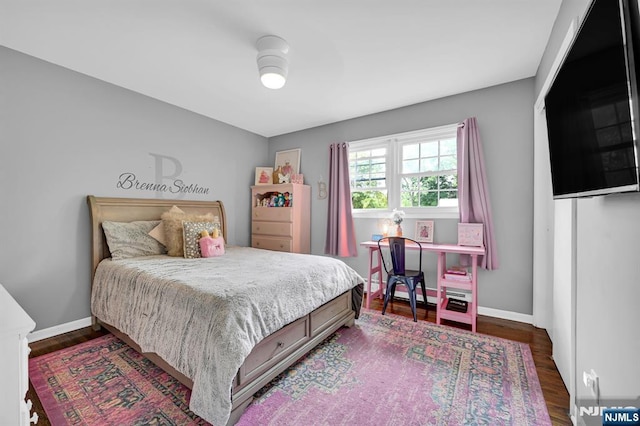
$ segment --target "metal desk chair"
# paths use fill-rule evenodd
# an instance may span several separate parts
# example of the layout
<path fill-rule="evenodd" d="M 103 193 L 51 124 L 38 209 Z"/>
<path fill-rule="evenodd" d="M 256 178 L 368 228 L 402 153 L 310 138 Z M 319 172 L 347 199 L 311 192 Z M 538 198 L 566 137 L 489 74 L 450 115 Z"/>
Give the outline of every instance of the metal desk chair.
<path fill-rule="evenodd" d="M 378 241 L 378 247 L 381 257 L 383 266 L 387 275 L 387 281 L 382 314 L 384 315 L 389 301 L 394 297 L 396 286 L 398 283 L 403 284 L 407 287 L 411 309 L 413 314 L 414 322 L 417 322 L 416 301 L 416 290 L 419 282 L 426 303 L 426 285 L 424 275 L 422 271 L 422 247 L 420 243 L 412 239 L 401 237 L 386 237 Z M 418 270 L 410 270 L 405 268 L 405 246 L 407 242 L 415 244 L 419 247 L 419 265 Z"/>

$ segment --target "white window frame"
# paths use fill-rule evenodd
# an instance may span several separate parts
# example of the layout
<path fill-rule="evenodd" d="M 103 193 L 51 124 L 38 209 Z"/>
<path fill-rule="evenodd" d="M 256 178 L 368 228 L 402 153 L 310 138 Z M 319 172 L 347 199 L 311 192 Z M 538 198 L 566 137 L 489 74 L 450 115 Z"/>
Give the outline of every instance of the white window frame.
<path fill-rule="evenodd" d="M 447 207 L 401 207 L 401 201 L 400 192 L 402 175 L 400 174 L 402 158 L 402 146 L 406 144 L 421 141 L 438 140 L 456 135 L 458 123 L 438 127 L 355 141 L 349 142 L 350 151 L 356 151 L 381 147 L 387 147 L 386 170 L 385 178 L 387 183 L 388 209 L 353 209 L 353 218 L 389 218 L 394 208 L 402 210 L 406 213 L 406 218 L 446 218 L 459 219 L 458 205 Z"/>

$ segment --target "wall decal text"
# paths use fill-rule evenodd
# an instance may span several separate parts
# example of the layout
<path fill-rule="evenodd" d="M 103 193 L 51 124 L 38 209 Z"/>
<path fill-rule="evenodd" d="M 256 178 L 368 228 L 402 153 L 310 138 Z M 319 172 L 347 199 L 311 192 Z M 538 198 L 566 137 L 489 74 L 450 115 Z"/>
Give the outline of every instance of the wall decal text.
<path fill-rule="evenodd" d="M 118 189 L 128 190 L 149 191 L 156 192 L 157 196 L 162 197 L 162 194 L 172 194 L 180 198 L 187 194 L 200 194 L 205 195 L 210 193 L 210 188 L 193 182 L 186 182 L 180 178 L 183 169 L 182 164 L 177 158 L 159 154 L 149 153 L 154 158 L 155 174 L 155 181 L 146 181 L 137 177 L 135 173 L 131 172 L 124 172 L 119 175 L 116 185 Z"/>
<path fill-rule="evenodd" d="M 180 179 L 175 179 L 169 184 L 159 183 L 143 182 L 139 181 L 134 173 L 128 172 L 120 174 L 116 187 L 125 190 L 133 189 L 147 191 L 153 191 L 157 192 L 178 194 L 182 193 L 187 194 L 209 194 L 210 190 L 208 187 L 203 187 L 193 183 L 188 184 Z"/>

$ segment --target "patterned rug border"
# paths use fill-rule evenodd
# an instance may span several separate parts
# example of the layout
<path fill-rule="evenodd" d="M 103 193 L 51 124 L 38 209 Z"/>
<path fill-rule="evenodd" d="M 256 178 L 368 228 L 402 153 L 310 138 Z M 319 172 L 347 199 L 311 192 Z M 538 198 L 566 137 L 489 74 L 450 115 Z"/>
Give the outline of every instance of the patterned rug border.
<path fill-rule="evenodd" d="M 56 400 L 54 392 L 42 392 L 49 387 L 51 379 L 47 380 L 46 377 L 33 371 L 34 363 L 48 362 L 50 359 L 54 359 L 72 351 L 83 351 L 86 347 L 107 345 L 111 342 L 120 340 L 115 335 L 107 334 L 69 347 L 56 350 L 40 356 L 29 359 L 29 379 L 41 403 L 49 421 L 53 425 L 68 423 L 59 407 L 59 402 Z"/>
<path fill-rule="evenodd" d="M 191 424 L 205 426 L 209 424 L 188 409 L 190 390 L 111 333 L 97 338 L 29 359 L 29 378 L 41 402 L 48 419 L 53 426 L 62 425 L 86 425 L 139 426 L 152 424 L 173 425 Z M 119 366 L 117 373 L 121 373 L 122 365 L 141 382 L 132 382 L 133 386 L 122 389 L 118 396 L 125 395 L 132 389 L 151 398 L 152 411 L 145 410 L 141 412 L 124 410 L 115 418 L 101 417 L 88 422 L 85 417 L 86 412 L 97 409 L 88 402 L 84 403 L 91 409 L 79 409 L 68 400 L 69 386 L 58 383 L 58 375 L 45 376 L 43 370 L 51 370 L 50 364 L 55 364 L 61 360 L 86 356 L 88 352 L 99 355 L 106 352 L 105 357 L 118 358 Z M 69 370 L 63 374 L 68 377 L 77 366 L 70 363 Z M 82 389 L 81 382 L 86 379 L 79 379 L 75 391 Z M 79 397 L 90 402 L 89 396 L 84 394 Z M 95 377 L 91 377 L 87 382 L 95 381 Z M 131 377 L 123 374 L 118 374 L 119 377 Z M 158 400 L 166 404 L 155 404 Z M 155 410 L 160 405 L 162 410 Z"/>
<path fill-rule="evenodd" d="M 360 312 L 367 314 L 378 316 L 379 315 L 382 319 L 389 318 L 399 321 L 406 322 L 411 325 L 419 327 L 426 326 L 432 328 L 437 328 L 443 331 L 457 333 L 468 336 L 472 338 L 484 338 L 490 341 L 502 341 L 508 343 L 526 346 L 530 352 L 530 345 L 527 343 L 514 340 L 486 334 L 479 332 L 473 332 L 470 330 L 450 326 L 443 324 L 439 325 L 433 322 L 423 320 L 419 320 L 416 322 L 409 318 L 404 316 L 388 312 L 383 315 L 378 310 L 362 307 Z"/>

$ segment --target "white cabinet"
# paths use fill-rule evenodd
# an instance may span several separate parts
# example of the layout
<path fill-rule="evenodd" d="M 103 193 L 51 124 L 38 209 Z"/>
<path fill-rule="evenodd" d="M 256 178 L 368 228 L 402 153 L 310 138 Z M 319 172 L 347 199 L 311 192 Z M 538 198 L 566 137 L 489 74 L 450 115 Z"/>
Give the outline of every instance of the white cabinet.
<path fill-rule="evenodd" d="M 31 401 L 25 401 L 25 396 L 28 390 L 29 383 L 28 376 L 28 358 L 30 350 L 28 345 L 27 334 L 35 328 L 35 323 L 10 295 L 2 285 L 0 287 L 0 425 L 18 425 L 22 426 L 29 425 L 31 421 L 37 424 L 37 413 L 30 417 Z"/>

